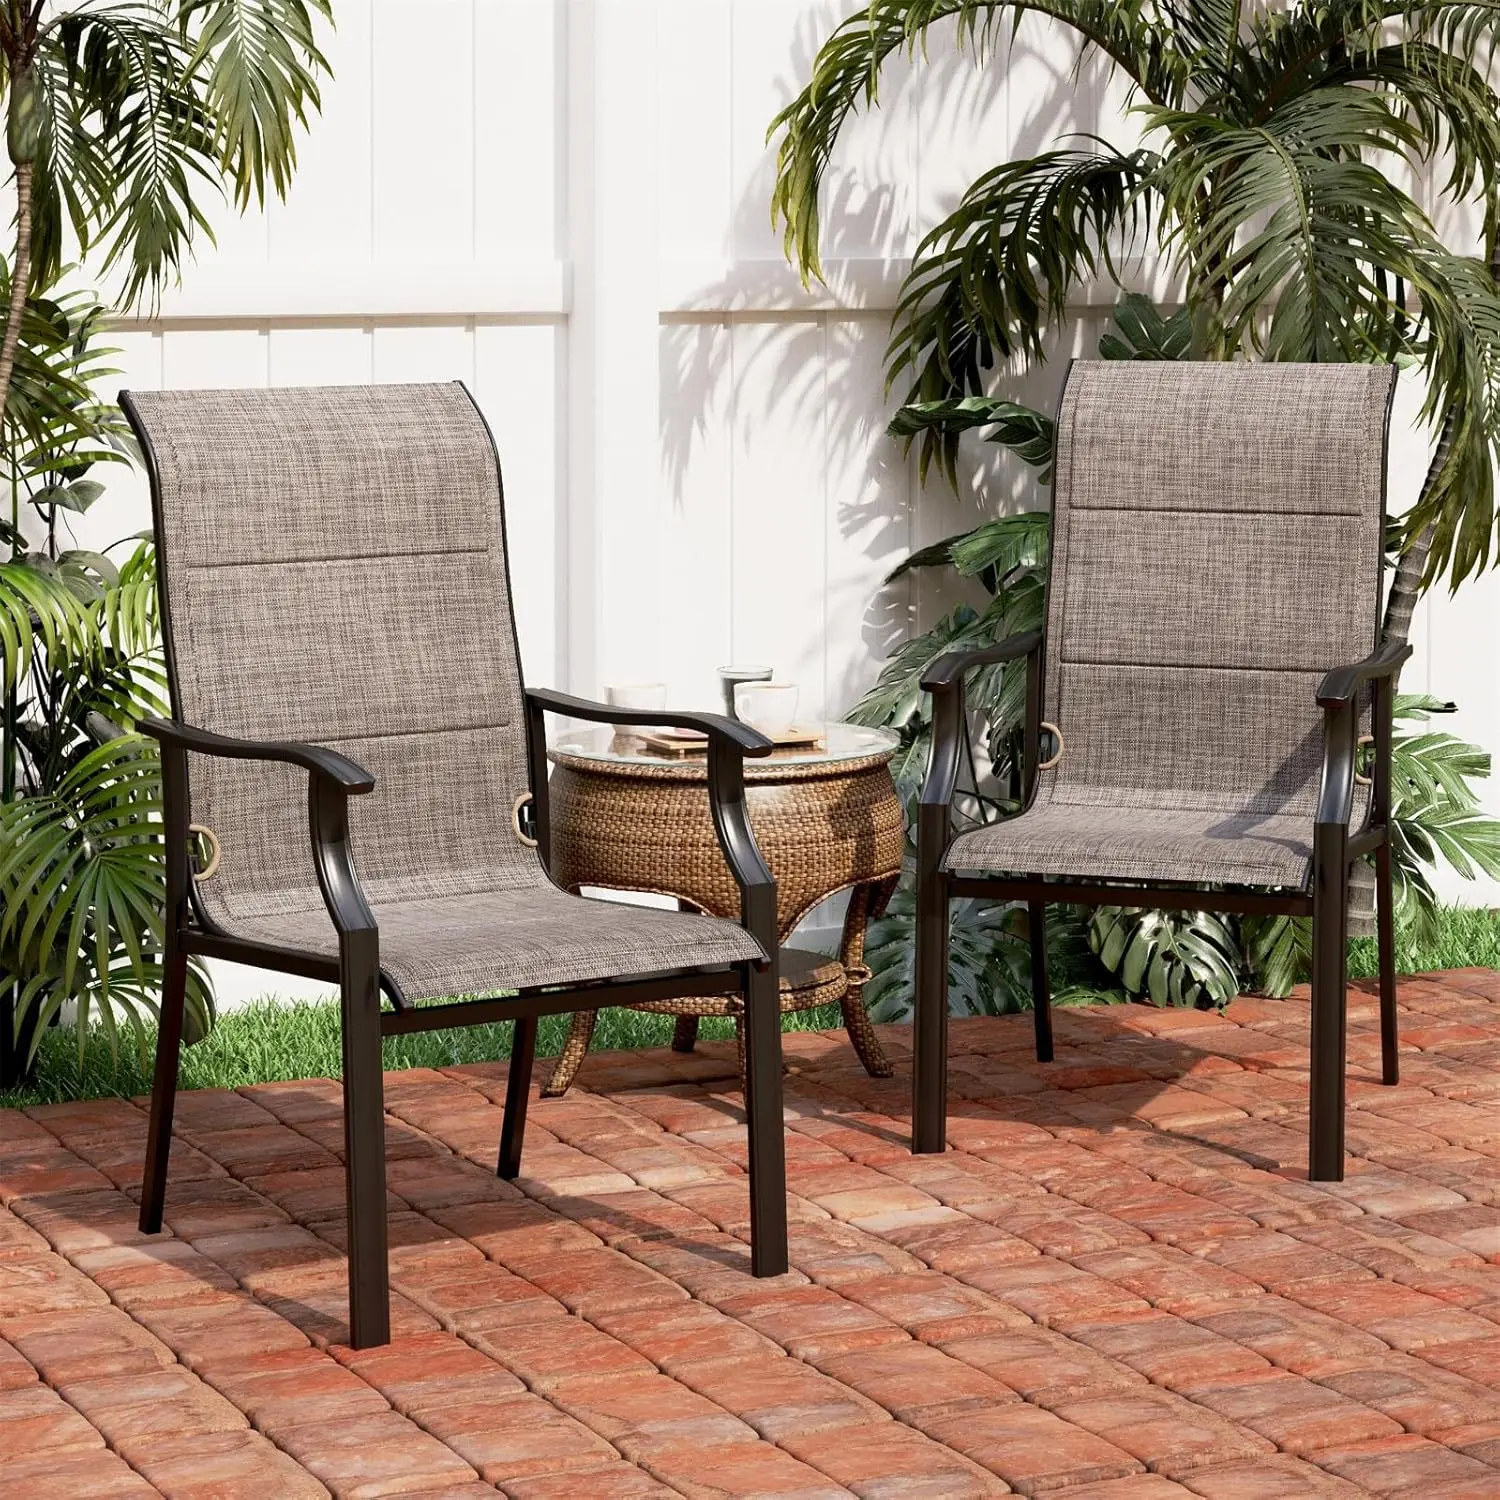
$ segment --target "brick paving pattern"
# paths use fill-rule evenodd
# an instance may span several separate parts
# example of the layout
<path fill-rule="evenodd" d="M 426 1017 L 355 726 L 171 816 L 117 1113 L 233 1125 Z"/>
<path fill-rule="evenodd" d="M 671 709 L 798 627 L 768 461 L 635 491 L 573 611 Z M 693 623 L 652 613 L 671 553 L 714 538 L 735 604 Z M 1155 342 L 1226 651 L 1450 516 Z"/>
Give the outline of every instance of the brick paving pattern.
<path fill-rule="evenodd" d="M 182 1095 L 164 1235 L 146 1239 L 134 1227 L 146 1122 L 141 1102 L 105 1101 L 0 1113 L 0 1495 L 22 1499 L 153 1496 L 295 1500 L 303 1496 L 711 1497 L 957 1497 L 1065 1492 L 1073 1500 L 1245 1500 L 1337 1496 L 1500 1497 L 1500 974 L 1460 972 L 1403 982 L 1403 1084 L 1379 1087 L 1375 1000 L 1351 994 L 1349 1177 L 1335 1186 L 1305 1181 L 1307 999 L 1237 1001 L 1224 1016 L 1128 1006 L 1059 1011 L 1057 1063 L 1034 1064 L 1027 1017 L 953 1024 L 950 1152 L 939 1158 L 908 1154 L 907 1034 L 882 1028 L 898 1076 L 869 1080 L 839 1033 L 786 1037 L 792 1273 L 769 1283 L 748 1275 L 744 1137 L 731 1048 L 590 1056 L 570 1097 L 534 1103 L 520 1182 L 494 1177 L 504 1064 L 387 1075 L 394 1344 L 362 1353 L 346 1347 L 339 1086 L 317 1081 Z"/>

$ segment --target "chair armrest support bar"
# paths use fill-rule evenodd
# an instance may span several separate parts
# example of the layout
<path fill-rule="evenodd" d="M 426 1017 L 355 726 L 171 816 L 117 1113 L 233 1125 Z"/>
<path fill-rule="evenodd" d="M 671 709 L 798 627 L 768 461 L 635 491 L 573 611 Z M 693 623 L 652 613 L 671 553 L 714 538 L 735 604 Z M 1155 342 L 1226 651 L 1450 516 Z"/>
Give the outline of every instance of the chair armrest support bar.
<path fill-rule="evenodd" d="M 321 746 L 292 742 L 246 740 L 217 734 L 173 721 L 146 716 L 139 723 L 140 732 L 157 740 L 164 746 L 220 758 L 257 760 L 297 766 L 331 782 L 346 794 L 361 795 L 371 792 L 375 785 L 374 777 L 347 757 Z"/>
<path fill-rule="evenodd" d="M 1034 631 L 1011 637 L 981 649 L 948 653 L 934 661 L 923 676 L 921 686 L 933 695 L 931 754 L 920 800 L 919 831 L 925 826 L 929 843 L 940 836 L 946 846 L 949 815 L 968 731 L 964 687 L 967 674 L 979 668 L 1027 659 L 1027 683 L 1022 775 L 1022 797 L 1029 803 L 1037 769 L 1037 744 L 1040 734 L 1042 632 Z"/>
<path fill-rule="evenodd" d="M 1324 708 L 1324 754 L 1321 789 L 1315 821 L 1316 826 L 1335 826 L 1346 829 L 1351 817 L 1357 744 L 1357 718 L 1352 697 L 1348 699 L 1336 698 Z"/>
<path fill-rule="evenodd" d="M 1407 643 L 1387 642 L 1360 662 L 1334 668 L 1325 675 L 1316 695 L 1318 706 L 1329 709 L 1351 702 L 1360 688 L 1371 681 L 1392 678 L 1412 655 L 1413 647 Z"/>
<path fill-rule="evenodd" d="M 1362 661 L 1335 668 L 1325 675 L 1315 699 L 1324 712 L 1324 766 L 1316 825 L 1347 827 L 1351 817 L 1358 737 L 1357 697 L 1362 687 L 1373 683 L 1376 702 L 1372 726 L 1375 739 L 1375 782 L 1368 826 L 1383 825 L 1389 811 L 1391 712 L 1394 681 L 1400 668 L 1412 654 L 1411 644 L 1387 642 Z"/>
<path fill-rule="evenodd" d="M 990 646 L 967 651 L 957 651 L 944 654 L 929 665 L 921 680 L 921 688 L 934 693 L 960 686 L 968 673 L 985 666 L 1001 664 L 1036 654 L 1041 647 L 1044 639 L 1041 632 L 1034 631 L 1007 638 Z"/>

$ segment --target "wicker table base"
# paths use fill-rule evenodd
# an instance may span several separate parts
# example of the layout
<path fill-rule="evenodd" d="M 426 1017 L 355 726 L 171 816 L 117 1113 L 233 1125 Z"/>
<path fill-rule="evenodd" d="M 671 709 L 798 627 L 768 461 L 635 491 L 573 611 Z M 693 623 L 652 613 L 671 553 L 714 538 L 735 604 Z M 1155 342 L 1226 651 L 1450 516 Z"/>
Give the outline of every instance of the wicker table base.
<path fill-rule="evenodd" d="M 888 901 L 894 882 L 860 887 L 851 892 L 840 955 L 836 957 L 784 947 L 779 954 L 781 1005 L 783 1015 L 838 1002 L 843 1021 L 857 1056 L 871 1077 L 892 1077 L 893 1069 L 876 1036 L 863 1002 L 863 986 L 870 976 L 863 955 L 868 919 Z M 739 1074 L 744 1077 L 743 1027 L 739 998 L 733 996 L 646 1002 L 631 1008 L 677 1016 L 671 1048 L 684 1053 L 693 1052 L 701 1017 L 734 1017 Z M 569 1033 L 548 1083 L 541 1089 L 542 1097 L 557 1097 L 567 1093 L 589 1049 L 596 1026 L 598 1011 L 574 1012 Z"/>
<path fill-rule="evenodd" d="M 795 949 L 780 950 L 782 1015 L 838 1002 L 843 1020 L 857 1055 L 871 1077 L 890 1077 L 893 1072 L 865 1011 L 861 991 L 868 972 L 862 965 L 848 968 L 839 959 Z M 672 1050 L 688 1054 L 694 1050 L 701 1017 L 734 1017 L 738 1067 L 742 1082 L 744 1075 L 743 1023 L 738 997 L 707 997 L 703 998 L 643 1003 L 632 1008 L 677 1016 L 672 1043 Z M 590 1047 L 597 1020 L 597 1010 L 573 1014 L 568 1036 L 549 1080 L 542 1090 L 542 1097 L 557 1097 L 567 1093 Z"/>
<path fill-rule="evenodd" d="M 756 838 L 777 882 L 779 935 L 783 944 L 810 909 L 841 889 L 851 892 L 838 958 L 782 948 L 782 1014 L 838 1002 L 855 1051 L 872 1077 L 892 1074 L 864 1010 L 863 988 L 870 975 L 863 961 L 868 920 L 882 911 L 897 883 L 905 849 L 904 816 L 888 769 L 896 738 L 852 725 L 828 725 L 817 751 L 746 762 L 747 798 Z M 565 738 L 552 750 L 550 868 L 561 885 L 650 891 L 676 897 L 683 907 L 736 918 L 740 897 L 721 855 L 708 807 L 704 761 L 667 761 L 618 749 L 630 736 L 585 735 Z M 638 1008 L 677 1015 L 674 1049 L 691 1051 L 701 1016 L 734 1016 L 732 1000 L 708 997 L 649 1003 Z M 578 1071 L 595 1030 L 596 1014 L 579 1012 L 544 1095 L 565 1093 Z"/>

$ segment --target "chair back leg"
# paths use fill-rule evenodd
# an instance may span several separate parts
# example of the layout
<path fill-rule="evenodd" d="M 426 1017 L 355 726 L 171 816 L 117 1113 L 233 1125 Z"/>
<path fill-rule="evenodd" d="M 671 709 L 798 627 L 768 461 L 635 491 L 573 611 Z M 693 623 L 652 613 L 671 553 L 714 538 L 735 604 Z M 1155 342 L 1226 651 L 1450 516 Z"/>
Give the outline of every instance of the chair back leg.
<path fill-rule="evenodd" d="M 748 1136 L 752 1274 L 761 1277 L 781 1275 L 788 1269 L 786 1185 L 782 1076 L 780 988 L 774 936 L 769 936 L 761 943 L 773 956 L 765 966 L 744 965 L 745 1007 L 743 1022 L 744 1091 Z"/>
<path fill-rule="evenodd" d="M 387 1344 L 390 1336 L 382 1056 L 379 1005 L 378 938 L 374 928 L 341 936 L 341 999 L 351 1347 L 361 1349 Z"/>
<path fill-rule="evenodd" d="M 502 1122 L 497 1176 L 511 1181 L 519 1175 L 538 1030 L 538 1019 L 534 1016 L 521 1016 L 514 1023 L 511 1058 L 508 1071 L 506 1097 Z"/>
<path fill-rule="evenodd" d="M 1398 1026 L 1391 849 L 1388 838 L 1376 852 L 1376 896 L 1379 963 L 1382 1082 L 1388 1086 L 1399 1083 Z"/>
<path fill-rule="evenodd" d="M 940 869 L 919 870 L 917 888 L 917 920 L 915 970 L 915 1007 L 913 1049 L 913 1151 L 917 1153 L 941 1153 L 946 1147 L 949 929 L 950 911 L 948 881 Z"/>
<path fill-rule="evenodd" d="M 1344 1173 L 1344 1116 L 1345 1106 L 1348 871 L 1346 830 L 1342 825 L 1317 824 L 1314 837 L 1314 896 L 1311 1013 L 1311 1038 L 1309 1176 L 1314 1181 L 1342 1181 Z"/>
<path fill-rule="evenodd" d="M 1054 1050 L 1050 1004 L 1050 988 L 1047 966 L 1046 903 L 1034 902 L 1028 905 L 1028 919 L 1036 1054 L 1038 1062 L 1045 1063 L 1053 1062 Z"/>
<path fill-rule="evenodd" d="M 178 948 L 169 926 L 166 944 L 164 985 L 160 1006 L 158 1035 L 145 1161 L 139 1227 L 143 1233 L 158 1233 L 162 1227 L 183 1028 L 188 959 Z"/>

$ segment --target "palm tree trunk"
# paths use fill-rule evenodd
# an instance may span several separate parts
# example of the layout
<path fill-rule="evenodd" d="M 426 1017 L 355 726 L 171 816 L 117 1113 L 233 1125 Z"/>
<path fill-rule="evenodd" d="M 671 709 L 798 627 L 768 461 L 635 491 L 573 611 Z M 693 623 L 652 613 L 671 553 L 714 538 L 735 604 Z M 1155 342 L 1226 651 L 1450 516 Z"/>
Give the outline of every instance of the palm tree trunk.
<path fill-rule="evenodd" d="M 16 236 L 10 287 L 10 298 L 3 335 L 0 339 L 0 413 L 5 409 L 14 369 L 29 286 L 32 234 L 32 162 L 16 162 L 14 169 L 17 198 Z"/>
<path fill-rule="evenodd" d="M 1433 542 L 1434 528 L 1430 522 L 1408 545 L 1401 555 L 1386 606 L 1383 624 L 1383 640 L 1405 644 L 1408 639 L 1415 608 L 1423 591 L 1422 584 Z M 1445 423 L 1424 481 L 1418 505 L 1429 496 L 1450 454 L 1453 437 L 1453 423 L 1451 417 Z M 1490 249 L 1489 268 L 1492 279 L 1500 283 L 1500 235 Z"/>

